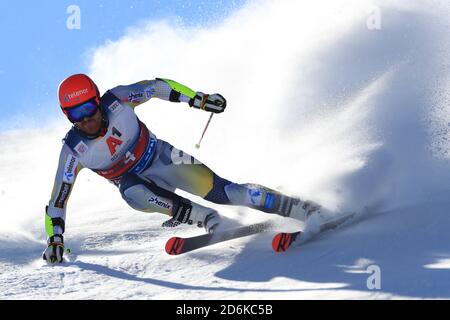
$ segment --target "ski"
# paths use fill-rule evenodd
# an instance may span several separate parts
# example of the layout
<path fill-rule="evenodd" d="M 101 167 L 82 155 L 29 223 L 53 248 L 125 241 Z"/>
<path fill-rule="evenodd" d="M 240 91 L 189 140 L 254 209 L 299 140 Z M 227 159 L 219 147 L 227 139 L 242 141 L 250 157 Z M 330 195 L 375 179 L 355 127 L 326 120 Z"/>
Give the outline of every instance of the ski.
<path fill-rule="evenodd" d="M 301 238 L 302 231 L 297 231 L 295 232 L 281 232 L 275 235 L 272 242 L 272 247 L 275 252 L 286 252 L 293 243 Z M 328 230 L 334 229 L 338 227 L 346 222 L 355 216 L 355 213 L 349 213 L 331 221 L 326 222 L 321 225 L 318 234 Z"/>
<path fill-rule="evenodd" d="M 228 230 L 216 232 L 211 234 L 207 234 L 185 238 L 179 237 L 173 237 L 168 240 L 165 247 L 166 253 L 170 255 L 178 255 L 215 244 L 218 243 L 251 235 L 267 231 L 272 227 L 272 223 L 268 221 L 267 222 L 259 223 Z"/>
<path fill-rule="evenodd" d="M 297 238 L 302 232 L 303 231 L 299 231 L 295 232 L 282 232 L 275 235 L 272 241 L 272 247 L 275 252 L 285 252 Z"/>

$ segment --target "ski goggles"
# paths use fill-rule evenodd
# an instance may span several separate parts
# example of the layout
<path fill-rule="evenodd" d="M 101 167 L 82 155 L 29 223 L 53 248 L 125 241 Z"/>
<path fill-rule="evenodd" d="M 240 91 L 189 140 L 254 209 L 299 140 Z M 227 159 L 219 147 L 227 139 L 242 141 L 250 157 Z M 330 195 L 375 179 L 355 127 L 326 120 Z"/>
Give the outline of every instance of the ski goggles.
<path fill-rule="evenodd" d="M 87 118 L 91 117 L 95 115 L 98 109 L 98 104 L 94 101 L 92 100 L 75 107 L 65 109 L 68 119 L 72 122 L 79 122 L 83 120 L 83 119 L 87 117 Z"/>

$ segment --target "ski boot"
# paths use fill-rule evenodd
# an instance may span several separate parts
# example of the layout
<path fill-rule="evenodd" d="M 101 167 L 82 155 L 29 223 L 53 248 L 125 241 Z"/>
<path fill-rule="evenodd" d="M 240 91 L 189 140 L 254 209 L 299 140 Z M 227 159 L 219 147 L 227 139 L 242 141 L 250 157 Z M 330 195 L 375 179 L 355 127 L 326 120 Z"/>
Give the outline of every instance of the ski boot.
<path fill-rule="evenodd" d="M 293 204 L 289 213 L 287 217 L 293 218 L 303 222 L 313 230 L 315 228 L 322 228 L 324 225 L 337 222 L 339 218 L 339 214 L 336 212 L 323 207 L 316 203 L 312 201 L 303 201 L 297 198 L 292 198 L 294 199 Z"/>
<path fill-rule="evenodd" d="M 288 217 L 299 220 L 303 222 L 305 222 L 313 215 L 322 213 L 321 212 L 321 206 L 318 204 L 314 202 L 310 201 L 303 201 L 298 198 L 292 198 L 292 205 L 290 210 L 287 216 Z"/>
<path fill-rule="evenodd" d="M 268 213 L 277 214 L 282 216 L 296 219 L 304 222 L 312 216 L 322 212 L 323 210 L 320 205 L 311 201 L 303 201 L 298 198 L 288 196 L 277 191 L 260 185 L 252 184 L 238 185 L 234 184 L 226 187 L 227 195 L 234 204 L 243 204 L 249 207 Z M 239 189 L 243 187 L 245 189 Z"/>
<path fill-rule="evenodd" d="M 183 202 L 180 206 L 177 211 L 172 218 L 166 221 L 162 225 L 162 227 L 176 227 L 183 223 L 192 225 L 195 224 L 199 227 L 203 227 L 207 233 L 213 233 L 219 225 L 221 221 L 221 218 L 217 211 L 211 208 L 205 207 L 195 203 L 191 202 L 187 199 L 183 199 Z"/>

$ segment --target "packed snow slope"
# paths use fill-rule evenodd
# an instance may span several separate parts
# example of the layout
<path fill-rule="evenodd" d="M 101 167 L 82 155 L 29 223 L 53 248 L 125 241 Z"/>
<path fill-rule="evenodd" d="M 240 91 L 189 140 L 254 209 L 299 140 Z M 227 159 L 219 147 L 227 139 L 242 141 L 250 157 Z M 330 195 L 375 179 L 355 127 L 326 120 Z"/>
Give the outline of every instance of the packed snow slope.
<path fill-rule="evenodd" d="M 163 245 L 170 236 L 200 234 L 203 230 L 185 226 L 175 230 L 163 230 L 159 225 L 167 218 L 161 215 L 136 212 L 124 203 L 115 187 L 88 170 L 82 170 L 69 202 L 66 225 L 66 242 L 73 252 L 64 264 L 50 267 L 40 259 L 45 246 L 44 209 L 51 192 L 61 141 L 69 127 L 62 116 L 49 128 L 28 128 L 0 133 L 0 184 L 0 299 L 188 299 L 421 298 L 450 298 L 450 93 L 449 1 L 321 1 L 284 1 L 253 1 L 224 19 L 206 27 L 188 27 L 175 20 L 144 23 L 129 29 L 122 38 L 86 52 L 91 73 L 103 92 L 113 86 L 158 77 L 171 78 L 202 92 L 219 92 L 229 99 L 226 113 L 214 116 L 200 150 L 194 149 L 209 115 L 186 106 L 154 99 L 136 110 L 138 115 L 157 136 L 194 155 L 222 176 L 237 182 L 256 182 L 319 202 L 332 209 L 360 211 L 370 207 L 369 212 L 354 223 L 319 237 L 284 254 L 274 254 L 270 246 L 274 231 L 213 246 L 179 257 L 166 256 Z M 237 224 L 274 219 L 280 229 L 294 229 L 300 225 L 293 220 L 269 216 L 254 210 L 212 205 Z M 371 290 L 366 285 L 372 265 L 378 266 L 381 273 L 381 290 Z M 183 194 L 203 203 L 202 199 Z"/>

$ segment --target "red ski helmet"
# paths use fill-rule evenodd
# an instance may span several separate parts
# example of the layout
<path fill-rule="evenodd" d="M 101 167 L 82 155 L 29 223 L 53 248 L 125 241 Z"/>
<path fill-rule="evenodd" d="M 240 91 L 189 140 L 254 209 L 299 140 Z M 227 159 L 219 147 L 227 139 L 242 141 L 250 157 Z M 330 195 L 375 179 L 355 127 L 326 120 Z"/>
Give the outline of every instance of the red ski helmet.
<path fill-rule="evenodd" d="M 76 74 L 71 76 L 70 76 L 61 82 L 58 89 L 58 94 L 60 106 L 63 112 L 67 115 L 66 109 L 77 106 L 86 102 L 90 100 L 94 100 L 98 106 L 100 103 L 100 96 L 99 91 L 97 86 L 91 78 L 84 74 Z"/>

